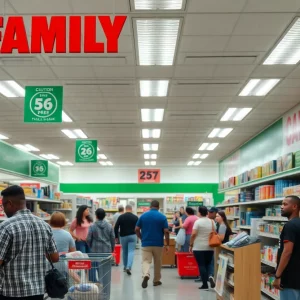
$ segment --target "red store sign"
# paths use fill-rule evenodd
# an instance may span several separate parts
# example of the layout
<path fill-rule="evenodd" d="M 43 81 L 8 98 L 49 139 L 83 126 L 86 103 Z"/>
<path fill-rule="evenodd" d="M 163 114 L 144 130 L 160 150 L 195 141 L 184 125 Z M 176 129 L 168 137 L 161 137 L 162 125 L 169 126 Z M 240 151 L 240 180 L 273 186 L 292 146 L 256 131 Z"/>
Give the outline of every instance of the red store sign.
<path fill-rule="evenodd" d="M 42 53 L 42 48 L 47 53 L 118 53 L 118 40 L 128 16 L 116 16 L 112 19 L 108 16 L 53 16 L 49 18 L 45 16 L 32 16 L 30 32 L 31 40 L 29 44 L 27 37 L 23 16 L 11 16 L 6 18 L 0 16 L 0 53 L 7 54 L 11 54 L 15 49 L 19 54 L 38 53 Z M 101 26 L 107 41 L 97 41 L 96 36 L 97 26 Z M 68 29 L 68 41 L 67 38 L 67 27 Z M 83 37 L 83 48 L 82 45 L 82 35 Z"/>
<path fill-rule="evenodd" d="M 71 270 L 90 270 L 92 267 L 91 261 L 89 260 L 76 260 L 78 261 L 73 260 L 72 261 L 68 261 L 68 269 Z"/>

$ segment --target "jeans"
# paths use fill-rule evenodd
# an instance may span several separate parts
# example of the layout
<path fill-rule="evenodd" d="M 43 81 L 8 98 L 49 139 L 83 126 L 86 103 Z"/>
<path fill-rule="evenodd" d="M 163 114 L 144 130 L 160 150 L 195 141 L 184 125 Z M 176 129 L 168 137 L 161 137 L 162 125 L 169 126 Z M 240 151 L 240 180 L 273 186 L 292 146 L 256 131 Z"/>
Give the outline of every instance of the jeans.
<path fill-rule="evenodd" d="M 210 276 L 214 277 L 214 267 L 215 269 L 214 260 L 214 256 L 213 254 L 211 262 L 208 269 L 208 274 L 210 278 Z"/>
<path fill-rule="evenodd" d="M 76 248 L 76 250 L 81 252 L 84 253 L 90 253 L 90 249 L 85 241 L 77 241 L 75 242 Z"/>
<path fill-rule="evenodd" d="M 280 300 L 300 300 L 300 290 L 290 289 L 285 289 L 281 291 L 280 292 Z"/>
<path fill-rule="evenodd" d="M 189 252 L 190 242 L 191 235 L 189 234 L 187 234 L 186 237 L 185 244 L 182 246 L 181 251 L 182 252 Z"/>
<path fill-rule="evenodd" d="M 214 252 L 215 251 L 193 251 L 195 258 L 197 262 L 201 278 L 202 278 L 203 285 L 204 287 L 208 287 L 208 283 L 209 273 L 208 273 L 211 262 Z"/>
<path fill-rule="evenodd" d="M 0 295 L 0 300 L 42 300 L 44 299 L 44 295 L 40 295 L 28 297 L 19 297 L 21 298 L 15 297 L 7 297 Z"/>
<path fill-rule="evenodd" d="M 135 249 L 137 241 L 137 236 L 135 235 L 128 235 L 130 236 L 121 237 L 120 241 L 121 241 L 122 248 L 123 254 L 123 259 L 124 269 L 128 269 L 131 270 L 133 264 L 134 256 Z"/>

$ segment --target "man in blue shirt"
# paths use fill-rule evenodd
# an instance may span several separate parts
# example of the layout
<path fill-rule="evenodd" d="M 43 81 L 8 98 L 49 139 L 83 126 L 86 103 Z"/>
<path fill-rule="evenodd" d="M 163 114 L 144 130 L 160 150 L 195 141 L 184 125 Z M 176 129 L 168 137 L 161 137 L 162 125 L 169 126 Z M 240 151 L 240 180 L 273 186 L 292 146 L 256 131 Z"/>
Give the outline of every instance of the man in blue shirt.
<path fill-rule="evenodd" d="M 139 219 L 136 226 L 136 233 L 138 237 L 142 240 L 142 244 L 143 278 L 142 287 L 147 288 L 150 277 L 150 269 L 153 257 L 154 263 L 154 275 L 153 286 L 159 286 L 162 284 L 161 279 L 162 253 L 164 245 L 164 237 L 165 235 L 166 243 L 165 249 L 168 253 L 169 249 L 169 234 L 167 218 L 159 212 L 159 203 L 157 200 L 153 200 L 151 203 L 150 211 L 143 214 Z"/>

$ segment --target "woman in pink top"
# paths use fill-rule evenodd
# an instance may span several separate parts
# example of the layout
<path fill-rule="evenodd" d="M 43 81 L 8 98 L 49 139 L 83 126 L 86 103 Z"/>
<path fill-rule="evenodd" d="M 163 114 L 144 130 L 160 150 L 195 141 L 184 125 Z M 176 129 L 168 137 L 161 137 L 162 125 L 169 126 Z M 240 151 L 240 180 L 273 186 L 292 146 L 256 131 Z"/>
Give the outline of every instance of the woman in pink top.
<path fill-rule="evenodd" d="M 195 211 L 191 207 L 187 207 L 186 210 L 187 217 L 184 222 L 182 226 L 186 231 L 186 239 L 185 243 L 182 247 L 181 252 L 189 252 L 190 240 L 193 229 L 194 224 L 198 219 L 199 218 L 195 215 Z"/>
<path fill-rule="evenodd" d="M 81 205 L 83 206 L 80 206 L 77 212 L 76 217 L 72 222 L 70 228 L 70 232 L 72 236 L 75 240 L 76 249 L 77 251 L 81 251 L 83 253 L 90 253 L 89 248 L 86 242 L 87 237 L 89 229 L 89 228 L 92 224 L 93 221 L 90 215 L 89 207 L 85 205 Z"/>

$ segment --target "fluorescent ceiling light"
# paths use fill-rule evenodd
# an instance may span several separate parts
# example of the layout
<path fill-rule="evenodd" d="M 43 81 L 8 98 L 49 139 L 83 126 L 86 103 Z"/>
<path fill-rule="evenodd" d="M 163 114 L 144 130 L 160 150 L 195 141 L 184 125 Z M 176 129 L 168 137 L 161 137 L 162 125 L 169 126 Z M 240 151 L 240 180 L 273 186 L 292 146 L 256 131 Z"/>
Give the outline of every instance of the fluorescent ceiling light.
<path fill-rule="evenodd" d="M 73 164 L 71 162 L 67 161 L 59 161 L 56 163 L 62 166 L 73 166 Z"/>
<path fill-rule="evenodd" d="M 64 129 L 66 130 L 61 130 L 66 136 L 72 139 L 78 139 L 76 138 L 86 139 L 87 137 L 81 129 L 70 130 Z"/>
<path fill-rule="evenodd" d="M 113 163 L 109 161 L 107 163 L 108 166 L 113 166 Z"/>
<path fill-rule="evenodd" d="M 135 10 L 181 10 L 183 7 L 183 0 L 155 0 L 157 1 L 149 0 L 134 0 L 135 6 Z"/>
<path fill-rule="evenodd" d="M 216 138 L 214 137 L 222 138 L 226 137 L 233 129 L 234 128 L 214 128 L 211 133 L 210 133 L 208 137 L 211 138 Z"/>
<path fill-rule="evenodd" d="M 103 166 L 107 166 L 107 162 L 100 161 L 99 163 Z"/>
<path fill-rule="evenodd" d="M 148 166 L 150 165 L 150 162 L 149 161 L 145 161 L 145 165 Z"/>
<path fill-rule="evenodd" d="M 240 121 L 244 119 L 246 115 L 247 115 L 251 112 L 252 108 L 229 108 L 226 112 L 221 119 L 221 121 Z"/>
<path fill-rule="evenodd" d="M 141 109 L 141 112 L 142 122 L 161 122 L 163 121 L 164 113 L 164 109 Z"/>
<path fill-rule="evenodd" d="M 195 161 L 194 165 L 197 166 L 201 164 L 203 162 L 201 161 Z"/>
<path fill-rule="evenodd" d="M 156 138 L 154 139 L 160 138 L 161 133 L 161 129 L 143 129 L 142 132 L 142 137 L 145 138 Z"/>
<path fill-rule="evenodd" d="M 211 151 L 215 149 L 219 144 L 220 143 L 204 143 L 200 146 L 199 151 L 207 150 Z"/>
<path fill-rule="evenodd" d="M 11 98 L 21 97 L 25 97 L 25 92 L 24 88 L 19 85 L 19 84 L 12 80 L 8 80 L 10 81 L 0 81 L 0 93 L 6 97 Z"/>
<path fill-rule="evenodd" d="M 208 154 L 195 154 L 193 157 L 193 159 L 200 159 L 198 158 L 203 159 L 204 159 L 208 157 L 210 155 Z"/>
<path fill-rule="evenodd" d="M 144 159 L 149 159 L 147 160 L 152 159 L 154 160 L 157 159 L 157 154 L 144 154 Z"/>
<path fill-rule="evenodd" d="M 105 154 L 99 154 L 97 157 L 98 159 L 102 159 L 106 160 L 107 158 Z"/>
<path fill-rule="evenodd" d="M 1 134 L 0 135 L 0 140 L 5 140 L 9 139 L 9 138 Z"/>
<path fill-rule="evenodd" d="M 156 165 L 156 161 L 152 161 L 151 160 L 150 165 L 155 166 Z"/>
<path fill-rule="evenodd" d="M 71 118 L 63 111 L 62 114 L 62 121 L 65 122 L 73 122 Z"/>
<path fill-rule="evenodd" d="M 166 97 L 168 92 L 169 80 L 140 80 L 140 96 L 143 97 Z"/>
<path fill-rule="evenodd" d="M 137 34 L 137 40 L 139 61 L 139 65 L 145 66 L 156 65 L 162 65 L 167 66 L 173 65 L 174 61 L 176 47 L 178 38 L 180 19 L 160 19 L 142 19 L 136 20 Z"/>
<path fill-rule="evenodd" d="M 101 148 L 97 147 L 97 151 L 100 151 L 100 149 Z"/>
<path fill-rule="evenodd" d="M 60 158 L 52 154 L 42 154 L 39 156 L 48 160 L 53 160 L 51 159 L 56 160 Z"/>
<path fill-rule="evenodd" d="M 158 149 L 159 145 L 157 144 L 143 144 L 143 147 L 144 151 L 158 151 Z"/>
<path fill-rule="evenodd" d="M 201 161 L 190 161 L 186 164 L 189 166 L 197 166 L 201 164 L 203 162 Z"/>
<path fill-rule="evenodd" d="M 186 164 L 189 166 L 190 166 L 194 165 L 194 161 L 191 161 Z"/>
<path fill-rule="evenodd" d="M 28 152 L 38 152 L 41 151 L 37 148 L 29 144 L 24 145 L 18 144 L 13 145 L 21 150 Z"/>
<path fill-rule="evenodd" d="M 266 95 L 279 83 L 280 79 L 251 79 L 246 85 L 239 95 L 240 96 L 264 96 Z"/>
<path fill-rule="evenodd" d="M 292 26 L 289 30 L 283 37 L 277 45 L 266 59 L 263 64 L 266 65 L 280 65 L 278 64 L 294 65 L 298 63 L 300 59 L 300 18 L 298 17 Z"/>

